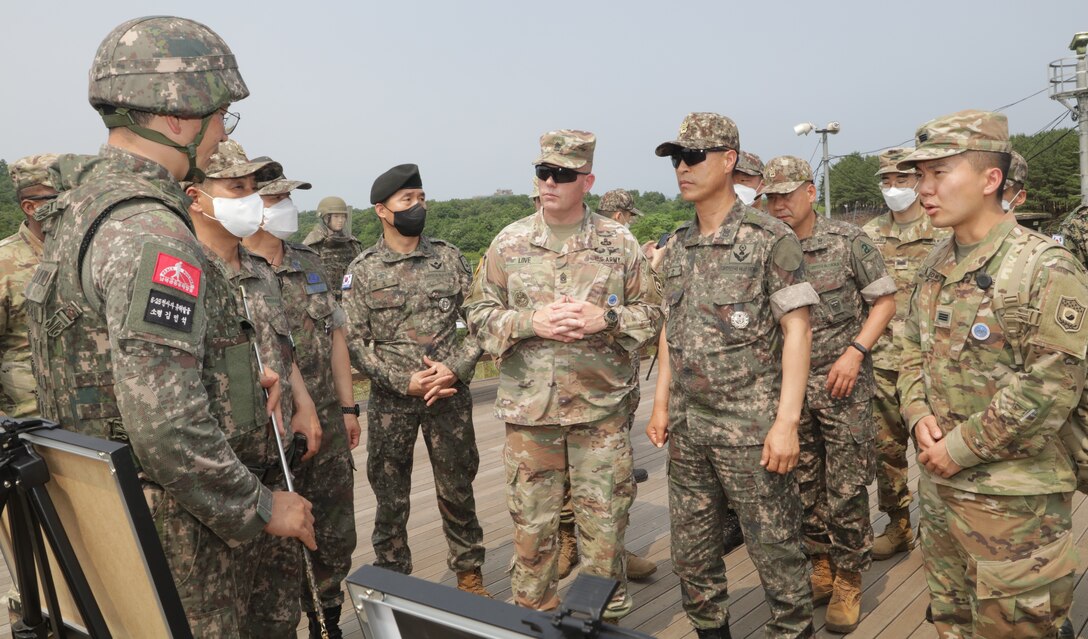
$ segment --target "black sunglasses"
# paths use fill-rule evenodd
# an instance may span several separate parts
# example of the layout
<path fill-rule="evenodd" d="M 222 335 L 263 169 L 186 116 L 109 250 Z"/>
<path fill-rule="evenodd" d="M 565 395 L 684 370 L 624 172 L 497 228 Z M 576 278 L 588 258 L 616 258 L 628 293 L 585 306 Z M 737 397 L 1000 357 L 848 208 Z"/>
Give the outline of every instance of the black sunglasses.
<path fill-rule="evenodd" d="M 698 150 L 683 148 L 670 154 L 671 162 L 674 168 L 678 168 L 682 160 L 689 167 L 696 165 L 705 161 L 708 152 L 718 152 L 730 150 L 729 147 L 715 147 L 711 148 Z"/>
<path fill-rule="evenodd" d="M 556 184 L 574 182 L 580 175 L 588 175 L 588 172 L 583 173 L 572 169 L 541 164 L 535 166 L 535 172 L 536 176 L 541 182 L 545 182 L 549 179 L 553 179 Z"/>

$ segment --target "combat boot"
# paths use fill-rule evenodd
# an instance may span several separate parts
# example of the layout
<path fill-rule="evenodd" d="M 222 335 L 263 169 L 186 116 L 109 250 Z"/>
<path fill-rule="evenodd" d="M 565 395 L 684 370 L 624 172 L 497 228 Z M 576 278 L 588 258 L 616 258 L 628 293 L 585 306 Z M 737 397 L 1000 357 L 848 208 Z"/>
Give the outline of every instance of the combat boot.
<path fill-rule="evenodd" d="M 481 569 L 478 567 L 472 570 L 457 572 L 457 588 L 462 591 L 492 599 L 493 597 L 484 586 L 483 582 Z"/>
<path fill-rule="evenodd" d="M 720 628 L 702 629 L 696 629 L 697 637 L 700 639 L 732 639 L 728 623 Z"/>
<path fill-rule="evenodd" d="M 341 613 L 341 605 L 337 605 L 323 609 L 323 613 L 328 639 L 343 639 L 343 634 L 339 626 L 339 621 Z M 323 639 L 317 613 L 312 612 L 306 612 L 309 624 L 309 635 L 310 639 Z"/>
<path fill-rule="evenodd" d="M 909 508 L 901 508 L 889 512 L 890 520 L 883 533 L 874 540 L 871 555 L 874 560 L 882 560 L 890 558 L 898 553 L 909 552 L 914 546 L 914 534 L 911 527 Z"/>
<path fill-rule="evenodd" d="M 619 599 L 613 598 L 607 605 L 601 615 L 603 619 L 613 623 L 628 615 L 633 609 L 633 599 L 629 593 L 625 593 L 623 599 Z"/>
<path fill-rule="evenodd" d="M 628 579 L 633 580 L 639 580 L 646 579 L 656 571 L 657 567 L 655 563 L 644 558 L 640 557 L 629 551 L 626 551 L 626 563 L 627 567 L 626 574 Z"/>
<path fill-rule="evenodd" d="M 560 523 L 558 531 L 559 541 L 558 574 L 558 579 L 566 578 L 580 561 L 578 550 L 577 539 L 575 531 L 576 526 L 573 522 L 569 524 Z"/>
<path fill-rule="evenodd" d="M 861 584 L 862 578 L 861 573 L 842 570 L 836 570 L 835 575 L 833 592 L 826 614 L 826 629 L 831 632 L 839 634 L 847 634 L 856 629 L 860 619 Z"/>
<path fill-rule="evenodd" d="M 813 596 L 813 606 L 818 607 L 826 604 L 831 599 L 834 587 L 834 571 L 828 554 L 819 554 L 812 557 L 812 569 L 811 584 Z"/>

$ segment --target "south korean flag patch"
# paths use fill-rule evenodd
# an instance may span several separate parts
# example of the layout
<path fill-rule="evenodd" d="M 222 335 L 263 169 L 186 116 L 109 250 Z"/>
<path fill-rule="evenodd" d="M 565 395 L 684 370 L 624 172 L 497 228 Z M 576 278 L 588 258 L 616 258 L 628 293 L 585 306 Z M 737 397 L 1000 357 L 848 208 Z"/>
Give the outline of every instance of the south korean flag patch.
<path fill-rule="evenodd" d="M 353 273 L 348 273 L 344 275 L 342 282 L 341 290 L 348 290 L 352 288 L 353 277 Z"/>

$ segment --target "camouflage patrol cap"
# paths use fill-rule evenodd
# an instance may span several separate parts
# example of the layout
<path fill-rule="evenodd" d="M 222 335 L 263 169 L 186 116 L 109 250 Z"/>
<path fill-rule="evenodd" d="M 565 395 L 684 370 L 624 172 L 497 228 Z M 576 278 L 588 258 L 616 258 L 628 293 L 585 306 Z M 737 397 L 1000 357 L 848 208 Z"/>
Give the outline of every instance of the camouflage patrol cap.
<path fill-rule="evenodd" d="M 221 37 L 205 25 L 185 18 L 165 16 L 154 16 L 134 19 L 121 24 L 109 33 L 99 47 L 89 74 L 89 102 L 97 109 L 106 106 L 129 108 L 152 113 L 189 117 L 203 117 L 230 103 L 248 97 L 249 91 L 239 72 L 234 55 Z"/>
<path fill-rule="evenodd" d="M 806 160 L 793 156 L 779 156 L 771 160 L 765 165 L 763 176 L 764 181 L 760 193 L 765 194 L 786 194 L 791 193 L 807 182 L 812 182 L 814 178 L 811 167 Z"/>
<path fill-rule="evenodd" d="M 589 132 L 577 130 L 564 129 L 545 133 L 540 137 L 541 154 L 533 161 L 533 165 L 546 164 L 573 169 L 579 169 L 592 164 L 596 141 L 595 135 Z"/>
<path fill-rule="evenodd" d="M 16 193 L 29 187 L 41 185 L 56 189 L 56 187 L 48 174 L 49 167 L 55 163 L 58 158 L 58 154 L 39 154 L 21 158 L 12 163 L 9 167 L 9 173 Z"/>
<path fill-rule="evenodd" d="M 248 159 L 241 145 L 233 140 L 229 139 L 220 143 L 216 152 L 211 157 L 205 173 L 208 179 L 225 179 L 243 177 L 263 171 L 269 171 L 282 176 L 282 168 L 279 164 L 266 157 L 256 158 L 252 161 Z"/>
<path fill-rule="evenodd" d="M 662 143 L 655 148 L 656 156 L 663 157 L 670 155 L 675 151 L 684 148 L 698 150 L 703 150 L 727 148 L 734 150 L 740 150 L 739 132 L 734 121 L 727 117 L 719 114 L 706 112 L 694 112 L 688 114 L 681 124 L 678 137 L 672 141 Z"/>
<path fill-rule="evenodd" d="M 634 206 L 634 202 L 632 197 L 625 189 L 615 189 L 607 192 L 601 197 L 597 209 L 600 212 L 607 212 L 622 211 L 631 213 L 632 215 L 639 216 L 644 214 Z"/>
<path fill-rule="evenodd" d="M 916 146 L 915 150 L 899 162 L 900 169 L 911 168 L 918 162 L 948 157 L 968 151 L 982 151 L 1010 153 L 1010 148 L 1007 117 L 1002 114 L 977 110 L 966 110 L 937 118 L 924 124 L 917 130 L 915 138 Z"/>
<path fill-rule="evenodd" d="M 539 186 L 539 179 L 533 175 L 532 182 L 532 187 L 530 195 L 530 199 L 540 197 Z"/>
<path fill-rule="evenodd" d="M 763 176 L 764 165 L 759 156 L 745 151 L 739 151 L 737 163 L 734 170 L 753 176 Z"/>
<path fill-rule="evenodd" d="M 1022 185 L 1026 183 L 1028 168 L 1027 162 L 1022 155 L 1015 151 L 1010 151 L 1011 159 L 1009 171 L 1006 182 L 1016 182 Z"/>
<path fill-rule="evenodd" d="M 918 173 L 913 166 L 901 169 L 897 166 L 901 161 L 914 151 L 914 147 L 906 147 L 904 148 L 892 148 L 882 152 L 879 156 L 879 168 L 875 175 L 878 176 L 891 173 L 900 173 L 913 174 Z"/>
<path fill-rule="evenodd" d="M 289 193 L 295 189 L 308 190 L 312 188 L 311 184 L 307 182 L 292 180 L 282 177 L 263 183 L 258 180 L 258 193 L 263 196 L 266 195 L 279 195 Z"/>
<path fill-rule="evenodd" d="M 335 196 L 328 196 L 321 199 L 318 205 L 317 210 L 320 215 L 345 214 L 349 213 L 348 207 L 346 203 L 342 198 Z"/>

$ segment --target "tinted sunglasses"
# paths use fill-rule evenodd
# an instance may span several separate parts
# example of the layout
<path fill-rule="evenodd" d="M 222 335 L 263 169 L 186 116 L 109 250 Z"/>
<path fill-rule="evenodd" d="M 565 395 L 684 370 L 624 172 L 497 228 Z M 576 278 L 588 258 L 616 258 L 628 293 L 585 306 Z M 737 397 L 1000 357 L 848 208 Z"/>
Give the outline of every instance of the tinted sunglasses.
<path fill-rule="evenodd" d="M 730 150 L 728 147 L 714 147 L 712 148 L 696 150 L 683 148 L 670 154 L 671 162 L 674 168 L 678 168 L 682 160 L 689 167 L 696 165 L 705 161 L 708 152 L 718 152 Z"/>
<path fill-rule="evenodd" d="M 588 175 L 588 172 L 579 172 L 572 169 L 541 164 L 535 166 L 535 172 L 536 176 L 541 182 L 545 182 L 549 179 L 553 179 L 557 184 L 574 182 L 580 175 Z"/>

